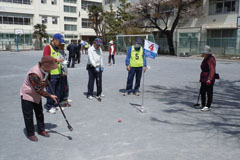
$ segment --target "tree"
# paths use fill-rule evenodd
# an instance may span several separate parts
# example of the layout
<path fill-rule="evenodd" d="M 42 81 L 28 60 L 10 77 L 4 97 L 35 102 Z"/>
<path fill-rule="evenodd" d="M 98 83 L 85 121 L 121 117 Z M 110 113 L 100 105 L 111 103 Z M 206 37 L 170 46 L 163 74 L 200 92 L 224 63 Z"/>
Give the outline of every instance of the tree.
<path fill-rule="evenodd" d="M 33 38 L 35 38 L 39 40 L 40 44 L 40 49 L 42 49 L 42 39 L 44 38 L 48 38 L 48 33 L 47 35 L 46 28 L 47 28 L 46 25 L 42 24 L 38 24 L 34 25 L 34 27 Z"/>
<path fill-rule="evenodd" d="M 119 21 L 119 18 L 118 20 L 117 15 L 115 11 L 113 11 L 113 7 L 111 3 L 110 5 L 110 11 L 105 11 L 104 14 L 104 21 L 107 32 L 107 34 L 112 35 L 116 35 L 120 33 L 121 33 L 122 28 L 121 27 L 121 21 Z"/>
<path fill-rule="evenodd" d="M 88 17 L 89 15 L 89 19 L 91 22 L 91 28 L 93 28 L 95 32 L 97 37 L 101 36 L 105 36 L 102 34 L 104 34 L 104 30 L 105 30 L 103 22 L 103 9 L 101 5 L 90 5 L 88 9 L 89 12 Z"/>
<path fill-rule="evenodd" d="M 141 28 L 139 28 L 135 22 L 133 23 L 132 23 L 133 21 L 131 20 L 135 19 L 135 15 L 131 8 L 132 8 L 131 4 L 126 2 L 126 0 L 121 0 L 120 3 L 120 4 L 116 11 L 113 10 L 113 7 L 111 3 L 110 6 L 110 11 L 105 11 L 104 14 L 104 19 L 105 25 L 107 32 L 107 34 L 113 37 L 114 37 L 119 34 L 141 34 L 146 32 Z"/>
<path fill-rule="evenodd" d="M 169 49 L 169 53 L 174 56 L 175 52 L 173 40 L 173 34 L 180 21 L 185 22 L 185 20 L 183 20 L 193 16 L 199 15 L 200 12 L 197 12 L 200 10 L 202 1 L 200 0 L 141 0 L 133 9 L 136 14 L 138 15 L 134 21 L 137 22 L 142 22 L 140 27 L 147 28 L 151 28 L 158 29 L 158 31 L 166 35 L 168 43 Z"/>

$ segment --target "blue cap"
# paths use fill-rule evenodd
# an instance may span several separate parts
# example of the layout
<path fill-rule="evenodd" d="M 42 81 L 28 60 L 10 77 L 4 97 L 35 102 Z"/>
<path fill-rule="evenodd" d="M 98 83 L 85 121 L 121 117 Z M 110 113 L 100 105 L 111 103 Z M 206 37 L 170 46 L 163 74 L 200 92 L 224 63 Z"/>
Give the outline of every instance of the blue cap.
<path fill-rule="evenodd" d="M 65 42 L 63 37 L 64 36 L 58 33 L 56 33 L 55 35 L 54 33 L 53 39 L 55 39 L 60 40 L 58 41 L 62 44 L 65 44 Z"/>
<path fill-rule="evenodd" d="M 102 40 L 99 38 L 97 38 L 93 41 L 95 41 L 97 45 L 102 45 Z"/>
<path fill-rule="evenodd" d="M 141 38 L 137 38 L 136 40 L 136 44 L 141 44 L 142 45 L 143 44 L 143 40 Z"/>

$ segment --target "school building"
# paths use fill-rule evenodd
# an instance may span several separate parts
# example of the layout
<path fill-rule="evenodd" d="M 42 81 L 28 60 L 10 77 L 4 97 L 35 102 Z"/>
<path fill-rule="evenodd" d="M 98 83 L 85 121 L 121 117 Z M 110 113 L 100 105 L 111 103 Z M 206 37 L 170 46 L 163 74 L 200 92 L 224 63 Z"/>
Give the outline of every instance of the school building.
<path fill-rule="evenodd" d="M 211 46 L 213 52 L 217 54 L 229 54 L 240 55 L 240 11 L 240 5 L 239 0 L 202 0 L 203 6 L 203 13 L 200 17 L 196 18 L 192 18 L 188 21 L 182 26 L 178 26 L 174 34 L 174 42 L 176 53 L 177 55 L 184 54 L 195 54 L 199 53 L 203 46 L 207 45 Z M 164 35 L 160 34 L 156 31 L 157 32 L 153 32 L 155 42 L 159 44 L 160 48 L 163 52 L 168 50 L 167 41 Z M 113 3 L 113 8 L 115 9 L 120 5 L 120 0 L 103 0 L 104 9 L 109 9 L 109 4 Z M 131 4 L 139 2 L 138 0 L 128 0 Z"/>
<path fill-rule="evenodd" d="M 47 32 L 49 35 L 49 39 L 44 39 L 44 43 L 49 43 L 54 33 L 59 33 L 63 34 L 67 42 L 73 39 L 74 40 L 82 39 L 88 41 L 92 41 L 96 36 L 95 32 L 90 26 L 91 24 L 88 18 L 88 6 L 94 4 L 98 5 L 102 5 L 102 0 L 0 0 L 0 50 L 10 49 L 14 49 L 16 44 L 16 39 L 17 37 L 21 49 L 35 49 L 39 43 L 33 38 L 33 33 L 34 31 L 33 26 L 37 24 L 45 24 L 47 27 Z M 19 32 L 19 35 L 14 34 Z"/>

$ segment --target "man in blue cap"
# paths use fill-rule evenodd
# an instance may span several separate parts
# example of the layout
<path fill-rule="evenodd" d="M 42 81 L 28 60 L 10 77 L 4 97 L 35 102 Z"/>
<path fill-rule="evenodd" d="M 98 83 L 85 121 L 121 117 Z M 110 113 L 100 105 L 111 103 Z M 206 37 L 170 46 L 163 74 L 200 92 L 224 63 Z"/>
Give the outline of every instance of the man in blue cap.
<path fill-rule="evenodd" d="M 125 96 L 131 93 L 132 92 L 137 96 L 141 95 L 140 94 L 139 90 L 140 86 L 140 83 L 142 75 L 142 71 L 146 72 L 146 58 L 144 54 L 143 53 L 143 47 L 142 49 L 143 42 L 141 38 L 137 38 L 136 40 L 136 44 L 130 47 L 129 47 L 126 58 L 125 62 L 127 71 L 128 71 L 128 76 L 127 81 L 126 92 L 122 95 Z M 135 77 L 136 80 L 134 88 L 132 90 L 134 77 Z"/>
<path fill-rule="evenodd" d="M 60 54 L 59 50 L 61 46 L 61 44 L 65 44 L 65 42 L 62 34 L 56 33 L 53 37 L 53 41 L 48 45 L 44 48 L 44 51 L 43 56 L 51 56 L 54 58 L 58 65 L 58 68 L 50 71 L 51 79 L 51 84 L 54 91 L 59 100 L 60 100 L 61 90 L 61 85 L 60 81 L 62 72 L 61 65 L 61 63 L 65 60 L 61 58 L 60 59 Z M 47 112 L 52 113 L 54 114 L 58 108 L 58 106 L 56 102 L 49 98 L 47 98 L 47 102 L 45 105 L 46 110 L 47 108 Z M 51 93 L 51 91 L 49 87 L 47 87 L 48 94 L 49 93 Z"/>
<path fill-rule="evenodd" d="M 101 97 L 103 97 L 102 90 L 102 80 L 103 64 L 103 60 L 102 51 L 100 47 L 102 45 L 102 41 L 99 37 L 94 40 L 94 44 L 89 48 L 88 53 L 88 61 L 87 68 L 89 76 L 88 87 L 88 91 L 87 98 L 91 100 L 93 99 L 93 96 L 94 82 L 96 78 L 97 91 L 97 95 L 96 97 L 98 101 L 101 101 Z"/>

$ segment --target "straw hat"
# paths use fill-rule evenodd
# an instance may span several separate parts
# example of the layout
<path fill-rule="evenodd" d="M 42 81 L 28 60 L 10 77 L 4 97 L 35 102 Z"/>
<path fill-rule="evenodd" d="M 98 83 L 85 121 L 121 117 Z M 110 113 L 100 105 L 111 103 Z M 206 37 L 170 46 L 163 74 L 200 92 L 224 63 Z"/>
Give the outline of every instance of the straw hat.
<path fill-rule="evenodd" d="M 207 45 L 203 48 L 205 49 L 201 51 L 200 54 L 212 54 L 210 47 L 210 46 Z"/>
<path fill-rule="evenodd" d="M 112 40 L 108 43 L 113 44 L 113 40 Z"/>
<path fill-rule="evenodd" d="M 55 60 L 52 56 L 43 56 L 40 63 L 42 69 L 46 71 L 55 69 L 59 66 L 58 65 Z"/>

